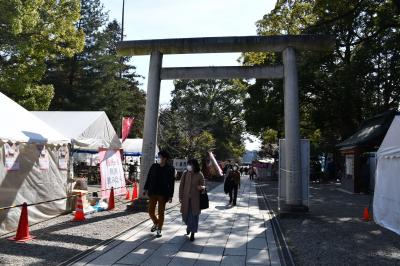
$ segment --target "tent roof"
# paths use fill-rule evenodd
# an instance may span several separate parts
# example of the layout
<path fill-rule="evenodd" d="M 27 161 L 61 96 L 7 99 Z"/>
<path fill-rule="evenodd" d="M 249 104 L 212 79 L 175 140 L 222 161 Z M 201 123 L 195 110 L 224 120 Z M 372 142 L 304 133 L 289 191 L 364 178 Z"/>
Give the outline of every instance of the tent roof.
<path fill-rule="evenodd" d="M 142 151 L 143 139 L 137 138 L 133 139 L 131 138 L 127 138 L 122 144 L 122 148 L 124 152 L 125 155 L 130 156 L 140 156 L 142 155 Z M 157 146 L 156 147 L 156 155 L 159 151 L 159 150 Z"/>
<path fill-rule="evenodd" d="M 389 129 L 387 132 L 385 137 L 378 151 L 378 156 L 385 155 L 383 156 L 398 155 L 400 154 L 400 115 L 397 115 L 393 120 Z"/>
<path fill-rule="evenodd" d="M 53 144 L 70 143 L 69 138 L 65 136 L 38 118 L 18 104 L 0 92 L 0 124 L 2 125 L 0 128 L 0 139 L 5 142 L 9 141 L 13 142 L 34 143 L 49 143 Z"/>
<path fill-rule="evenodd" d="M 397 112 L 393 110 L 386 112 L 366 120 L 362 123 L 356 133 L 351 136 L 335 146 L 338 148 L 347 148 L 368 145 L 379 145 L 384 137 L 393 119 Z"/>
<path fill-rule="evenodd" d="M 71 139 L 75 149 L 83 149 L 91 151 L 92 150 L 96 151 L 100 148 L 120 148 L 121 144 L 115 131 L 105 112 L 101 111 L 47 111 L 43 112 L 31 112 L 36 116 L 56 129 L 64 134 L 70 139 Z"/>

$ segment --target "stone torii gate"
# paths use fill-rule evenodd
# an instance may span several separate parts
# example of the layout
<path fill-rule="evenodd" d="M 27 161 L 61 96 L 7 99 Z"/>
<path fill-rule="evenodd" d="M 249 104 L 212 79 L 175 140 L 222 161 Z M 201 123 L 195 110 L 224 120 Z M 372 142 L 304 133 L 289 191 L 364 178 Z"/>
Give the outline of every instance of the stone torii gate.
<path fill-rule="evenodd" d="M 150 55 L 150 62 L 148 78 L 147 98 L 145 110 L 144 131 L 142 154 L 140 187 L 139 191 L 143 191 L 143 187 L 150 167 L 154 161 L 155 149 L 157 142 L 157 132 L 159 107 L 160 87 L 161 80 L 174 79 L 221 79 L 244 78 L 273 79 L 284 78 L 284 102 L 285 150 L 286 162 L 284 166 L 287 173 L 286 178 L 286 204 L 289 209 L 297 209 L 302 207 L 302 197 L 300 144 L 298 86 L 298 80 L 295 50 L 307 50 L 320 51 L 332 49 L 335 41 L 330 36 L 312 35 L 282 35 L 280 36 L 259 36 L 225 37 L 191 38 L 148 40 L 126 41 L 120 42 L 117 46 L 118 54 L 122 56 L 145 55 Z M 221 53 L 228 52 L 282 52 L 283 60 L 283 66 L 249 66 L 199 67 L 162 68 L 162 62 L 163 54 Z"/>

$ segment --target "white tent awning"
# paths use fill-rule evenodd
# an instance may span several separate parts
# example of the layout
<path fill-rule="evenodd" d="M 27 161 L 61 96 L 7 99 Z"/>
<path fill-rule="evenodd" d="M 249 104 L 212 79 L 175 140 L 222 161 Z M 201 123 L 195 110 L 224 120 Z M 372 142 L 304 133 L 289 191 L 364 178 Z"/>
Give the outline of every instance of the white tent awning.
<path fill-rule="evenodd" d="M 377 153 L 377 167 L 376 172 L 373 205 L 373 213 L 375 222 L 384 227 L 395 232 L 400 235 L 400 195 L 399 191 L 400 185 L 400 178 L 399 174 L 400 170 L 400 116 L 396 116 L 393 121 Z"/>
<path fill-rule="evenodd" d="M 70 143 L 70 139 L 41 120 L 8 97 L 0 92 L 0 140 L 4 142 L 37 143 L 48 143 L 53 144 Z"/>
<path fill-rule="evenodd" d="M 96 151 L 100 148 L 108 148 L 117 149 L 121 148 L 121 143 L 112 125 L 105 112 L 101 111 L 47 111 L 45 112 L 31 112 L 36 116 L 71 139 L 74 145 L 74 149 L 78 149 L 92 151 Z"/>
<path fill-rule="evenodd" d="M 122 148 L 124 152 L 125 155 L 130 156 L 140 156 L 142 155 L 142 151 L 143 139 L 138 138 L 134 139 L 129 139 L 128 137 L 122 144 Z M 156 147 L 156 152 L 154 153 L 158 154 L 159 150 L 157 146 Z"/>

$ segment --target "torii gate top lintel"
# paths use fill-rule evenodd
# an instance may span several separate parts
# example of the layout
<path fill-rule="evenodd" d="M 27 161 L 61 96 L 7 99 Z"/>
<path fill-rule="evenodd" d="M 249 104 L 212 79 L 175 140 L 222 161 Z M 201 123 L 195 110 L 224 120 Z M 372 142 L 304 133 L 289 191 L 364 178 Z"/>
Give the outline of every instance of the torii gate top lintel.
<path fill-rule="evenodd" d="M 242 36 L 220 37 L 181 38 L 165 39 L 141 40 L 125 41 L 118 43 L 117 48 L 118 54 L 123 56 L 142 55 L 147 55 L 154 51 L 157 51 L 163 54 L 179 54 L 202 53 L 216 53 L 239 52 L 265 52 L 269 51 L 276 52 L 281 52 L 287 47 L 292 47 L 299 50 L 309 50 L 318 51 L 331 50 L 335 42 L 333 37 L 328 35 L 275 35 L 273 36 Z"/>

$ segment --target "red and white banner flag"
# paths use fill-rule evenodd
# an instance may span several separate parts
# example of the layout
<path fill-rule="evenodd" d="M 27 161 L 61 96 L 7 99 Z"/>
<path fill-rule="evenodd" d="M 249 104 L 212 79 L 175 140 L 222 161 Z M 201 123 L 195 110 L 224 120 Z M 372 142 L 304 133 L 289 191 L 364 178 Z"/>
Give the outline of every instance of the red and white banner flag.
<path fill-rule="evenodd" d="M 130 132 L 131 128 L 132 127 L 134 122 L 134 118 L 132 117 L 123 117 L 122 120 L 122 143 L 127 138 Z"/>

